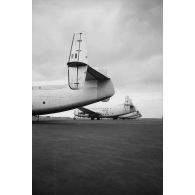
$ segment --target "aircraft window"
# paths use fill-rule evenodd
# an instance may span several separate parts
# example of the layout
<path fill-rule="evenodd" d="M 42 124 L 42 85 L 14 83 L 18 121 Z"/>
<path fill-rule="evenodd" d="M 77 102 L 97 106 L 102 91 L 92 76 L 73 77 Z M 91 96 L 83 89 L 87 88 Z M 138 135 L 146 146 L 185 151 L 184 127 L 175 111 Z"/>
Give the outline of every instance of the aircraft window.
<path fill-rule="evenodd" d="M 75 53 L 75 58 L 77 58 L 77 53 Z"/>
<path fill-rule="evenodd" d="M 45 104 L 45 101 L 43 101 L 43 104 Z"/>

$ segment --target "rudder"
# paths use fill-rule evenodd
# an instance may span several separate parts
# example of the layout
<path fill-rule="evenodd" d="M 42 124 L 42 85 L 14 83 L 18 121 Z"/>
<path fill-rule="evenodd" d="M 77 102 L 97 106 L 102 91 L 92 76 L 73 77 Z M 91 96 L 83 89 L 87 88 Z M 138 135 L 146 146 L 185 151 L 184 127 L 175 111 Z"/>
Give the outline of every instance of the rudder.
<path fill-rule="evenodd" d="M 88 66 L 87 45 L 86 47 L 86 38 L 84 33 L 75 33 L 73 36 L 73 38 L 70 51 L 69 59 L 67 64 L 68 68 L 68 83 L 70 88 L 73 89 L 79 89 L 83 87 L 85 82 L 86 74 Z"/>

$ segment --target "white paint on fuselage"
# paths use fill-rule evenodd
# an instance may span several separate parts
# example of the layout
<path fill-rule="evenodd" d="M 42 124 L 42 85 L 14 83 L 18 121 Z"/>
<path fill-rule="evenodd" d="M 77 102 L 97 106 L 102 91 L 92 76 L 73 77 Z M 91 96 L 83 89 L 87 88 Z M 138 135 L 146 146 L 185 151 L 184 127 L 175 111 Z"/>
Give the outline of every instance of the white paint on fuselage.
<path fill-rule="evenodd" d="M 124 104 L 122 104 L 112 107 L 108 107 L 94 108 L 88 107 L 87 109 L 91 110 L 91 111 L 95 112 L 100 115 L 100 118 L 112 118 L 117 117 L 122 115 L 127 114 L 131 111 L 126 109 L 125 110 Z M 83 117 L 90 118 L 89 114 L 83 114 L 82 110 L 81 112 L 80 110 L 78 113 L 74 113 L 79 117 Z"/>
<path fill-rule="evenodd" d="M 129 113 L 129 110 L 125 110 L 124 108 L 124 104 L 120 104 L 122 105 L 118 105 L 114 107 L 107 107 L 94 109 L 94 111 L 100 113 L 102 118 L 108 118 L 115 117 L 125 114 Z"/>
<path fill-rule="evenodd" d="M 85 87 L 79 90 L 73 90 L 69 88 L 69 86 L 61 81 L 57 82 L 39 82 L 33 83 L 32 92 L 32 114 L 35 115 L 47 114 L 65 111 L 90 104 L 99 101 L 106 99 L 110 97 L 114 94 L 114 90 L 113 85 L 110 79 L 109 80 L 103 81 L 99 81 L 95 80 L 85 81 Z"/>

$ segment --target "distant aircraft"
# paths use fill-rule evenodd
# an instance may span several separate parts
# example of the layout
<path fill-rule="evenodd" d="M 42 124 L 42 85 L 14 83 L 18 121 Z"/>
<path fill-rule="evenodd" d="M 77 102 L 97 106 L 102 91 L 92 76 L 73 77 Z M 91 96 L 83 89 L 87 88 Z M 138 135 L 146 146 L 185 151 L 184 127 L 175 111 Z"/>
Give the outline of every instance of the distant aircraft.
<path fill-rule="evenodd" d="M 92 108 L 80 107 L 74 111 L 74 119 L 79 118 L 91 118 L 91 120 L 94 120 L 96 117 L 98 121 L 99 120 L 102 118 L 113 118 L 114 120 L 118 118 L 119 118 L 119 116 L 128 114 L 134 112 L 135 112 L 135 107 L 129 97 L 130 96 L 126 96 L 125 99 L 124 103 L 111 107 L 110 107 Z"/>
<path fill-rule="evenodd" d="M 53 82 L 45 82 L 33 83 L 32 92 L 32 115 L 37 116 L 45 114 L 55 113 L 69 110 L 73 109 L 93 103 L 100 101 L 107 101 L 114 93 L 114 88 L 111 79 L 106 75 L 100 71 L 96 70 L 88 65 L 88 59 L 86 45 L 86 39 L 83 33 L 74 33 L 69 58 L 67 65 L 68 67 L 68 85 L 65 84 L 65 81 Z"/>

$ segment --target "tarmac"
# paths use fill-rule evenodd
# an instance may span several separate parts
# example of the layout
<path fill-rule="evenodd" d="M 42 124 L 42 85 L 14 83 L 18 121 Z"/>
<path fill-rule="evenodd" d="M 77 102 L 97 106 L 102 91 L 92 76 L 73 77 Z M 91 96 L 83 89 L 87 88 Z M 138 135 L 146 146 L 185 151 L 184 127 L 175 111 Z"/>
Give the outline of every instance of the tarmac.
<path fill-rule="evenodd" d="M 124 195 L 159 195 L 163 194 L 163 119 L 115 120 L 74 120 L 57 120 L 47 119 L 37 122 L 33 121 L 32 128 L 33 156 L 32 163 L 32 179 L 33 195 Z"/>

